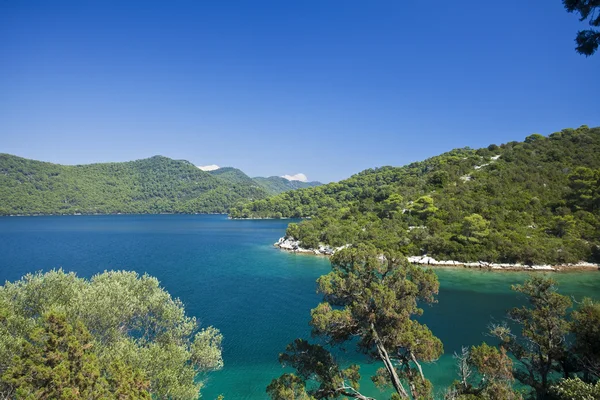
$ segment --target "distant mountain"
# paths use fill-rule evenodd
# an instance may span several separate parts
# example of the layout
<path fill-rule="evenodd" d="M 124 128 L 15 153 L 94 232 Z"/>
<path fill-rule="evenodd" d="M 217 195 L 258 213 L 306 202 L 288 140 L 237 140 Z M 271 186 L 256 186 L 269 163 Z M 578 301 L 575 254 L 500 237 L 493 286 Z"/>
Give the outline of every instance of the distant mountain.
<path fill-rule="evenodd" d="M 292 190 L 304 188 L 314 187 L 322 185 L 322 183 L 315 181 L 309 182 L 305 182 L 294 180 L 289 180 L 285 178 L 276 176 L 272 176 L 267 178 L 261 177 L 256 177 L 252 179 L 256 182 L 270 194 L 277 194 Z"/>
<path fill-rule="evenodd" d="M 240 184 L 240 183 L 254 186 L 259 187 L 255 181 L 243 172 L 241 170 L 231 167 L 224 167 L 208 171 L 212 176 L 218 177 L 227 181 L 234 184 Z"/>
<path fill-rule="evenodd" d="M 21 214 L 127 213 L 225 213 L 234 204 L 265 198 L 270 193 L 239 171 L 227 168 L 209 172 L 203 171 L 187 161 L 175 160 L 160 156 L 135 161 L 69 166 L 31 160 L 7 154 L 0 154 L 0 215 Z"/>
<path fill-rule="evenodd" d="M 303 188 L 313 187 L 323 185 L 319 182 L 305 182 L 294 180 L 289 180 L 283 177 L 273 176 L 267 178 L 263 177 L 257 177 L 251 178 L 239 169 L 228 167 L 219 168 L 208 172 L 212 175 L 236 184 L 245 184 L 261 188 L 271 195 L 279 194 L 288 191 Z"/>

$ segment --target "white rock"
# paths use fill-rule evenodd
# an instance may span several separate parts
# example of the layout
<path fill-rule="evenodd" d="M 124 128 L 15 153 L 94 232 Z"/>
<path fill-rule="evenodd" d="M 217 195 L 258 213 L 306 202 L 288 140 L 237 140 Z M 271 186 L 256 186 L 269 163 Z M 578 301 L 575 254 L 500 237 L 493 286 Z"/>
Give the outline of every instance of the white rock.
<path fill-rule="evenodd" d="M 573 264 L 573 266 L 578 267 L 599 267 L 599 265 L 597 264 L 592 263 L 583 261 L 581 261 L 576 264 Z"/>
<path fill-rule="evenodd" d="M 558 269 L 550 265 L 539 265 L 529 266 L 518 263 L 514 264 L 506 263 L 491 263 L 483 261 L 473 262 L 462 262 L 454 260 L 438 260 L 426 255 L 421 256 L 407 256 L 408 263 L 438 266 L 447 266 L 477 268 L 488 268 L 497 270 L 502 269 L 523 269 L 549 271 L 553 271 Z M 289 237 L 283 237 L 273 244 L 283 250 L 301 253 L 306 253 L 329 256 L 340 250 L 350 247 L 352 245 L 348 244 L 333 248 L 331 246 L 320 244 L 317 249 L 305 249 L 300 246 L 300 241 Z M 567 264 L 566 267 L 592 268 L 596 268 L 600 269 L 600 265 L 584 261 L 581 261 L 575 264 Z M 378 258 L 383 262 L 386 258 L 381 254 Z M 420 226 L 412 228 L 423 228 Z"/>
<path fill-rule="evenodd" d="M 554 270 L 554 268 L 552 266 L 548 265 L 534 265 L 530 267 L 535 270 Z"/>

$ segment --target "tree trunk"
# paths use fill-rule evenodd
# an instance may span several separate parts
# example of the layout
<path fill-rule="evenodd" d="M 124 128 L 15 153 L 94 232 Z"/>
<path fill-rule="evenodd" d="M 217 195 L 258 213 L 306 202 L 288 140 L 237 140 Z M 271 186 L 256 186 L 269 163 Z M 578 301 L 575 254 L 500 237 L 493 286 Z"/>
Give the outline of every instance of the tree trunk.
<path fill-rule="evenodd" d="M 356 391 L 351 392 L 344 390 L 343 389 L 340 393 L 341 395 L 361 400 L 375 400 L 375 399 L 365 396 L 360 393 Z"/>
<path fill-rule="evenodd" d="M 417 367 L 422 380 L 425 381 L 425 378 L 422 369 L 421 365 L 418 362 L 412 351 L 409 351 L 412 360 L 416 365 Z"/>
<path fill-rule="evenodd" d="M 372 323 L 371 327 L 374 341 L 377 348 L 380 359 L 383 361 L 385 367 L 389 374 L 392 385 L 398 394 L 403 398 L 410 398 L 407 392 L 403 386 L 391 360 Z"/>

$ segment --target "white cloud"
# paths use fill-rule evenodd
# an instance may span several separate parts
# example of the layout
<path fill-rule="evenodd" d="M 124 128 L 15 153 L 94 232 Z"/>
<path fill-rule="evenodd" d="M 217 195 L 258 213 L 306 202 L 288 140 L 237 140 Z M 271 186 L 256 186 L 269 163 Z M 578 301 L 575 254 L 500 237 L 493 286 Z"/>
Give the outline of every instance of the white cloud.
<path fill-rule="evenodd" d="M 296 181 L 307 182 L 308 180 L 306 175 L 302 173 L 297 173 L 299 174 L 291 175 L 283 175 L 282 177 L 288 180 L 292 181 Z"/>
<path fill-rule="evenodd" d="M 200 166 L 196 166 L 200 169 L 204 171 L 211 171 L 216 170 L 220 168 L 218 165 L 212 164 L 214 165 Z"/>

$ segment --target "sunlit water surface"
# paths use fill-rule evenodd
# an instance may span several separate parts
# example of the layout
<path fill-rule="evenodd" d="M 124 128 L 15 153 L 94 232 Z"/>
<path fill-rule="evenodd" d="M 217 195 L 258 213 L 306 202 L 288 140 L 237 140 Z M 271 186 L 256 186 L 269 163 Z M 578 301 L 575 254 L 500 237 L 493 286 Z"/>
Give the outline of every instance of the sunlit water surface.
<path fill-rule="evenodd" d="M 224 336 L 224 369 L 207 375 L 201 397 L 212 400 L 222 393 L 227 400 L 242 399 L 266 399 L 265 386 L 283 372 L 277 361 L 278 354 L 296 337 L 310 338 L 309 312 L 321 299 L 315 292 L 315 279 L 330 270 L 328 260 L 321 257 L 289 254 L 275 249 L 272 245 L 285 231 L 288 221 L 266 220 L 228 220 L 225 216 L 189 215 L 116 215 L 99 216 L 0 217 L 0 281 L 15 280 L 29 272 L 59 268 L 88 277 L 105 270 L 116 269 L 134 270 L 156 276 L 170 293 L 183 301 L 188 314 L 198 317 L 203 326 L 212 325 L 220 329 Z M 441 287 L 437 305 L 426 307 L 422 319 L 444 343 L 445 355 L 435 363 L 425 366 L 425 372 L 439 392 L 455 378 L 455 369 L 452 354 L 463 346 L 490 340 L 485 334 L 488 324 L 501 319 L 507 309 L 520 304 L 522 300 L 510 290 L 510 285 L 524 281 L 527 275 L 523 273 L 509 272 L 498 273 L 459 269 L 437 269 Z M 579 272 L 552 275 L 560 282 L 561 291 L 580 299 L 585 296 L 600 298 L 600 272 Z M 347 362 L 362 362 L 363 379 L 361 390 L 364 394 L 384 398 L 367 377 L 379 367 L 350 352 L 342 357 Z"/>

